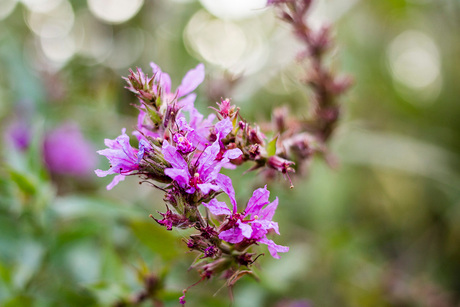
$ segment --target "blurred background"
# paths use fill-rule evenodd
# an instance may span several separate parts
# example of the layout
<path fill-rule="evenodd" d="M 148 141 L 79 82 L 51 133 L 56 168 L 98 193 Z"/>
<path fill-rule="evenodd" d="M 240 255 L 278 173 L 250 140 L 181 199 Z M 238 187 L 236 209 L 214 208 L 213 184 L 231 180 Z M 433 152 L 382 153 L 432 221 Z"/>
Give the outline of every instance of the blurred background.
<path fill-rule="evenodd" d="M 113 306 L 138 294 L 148 279 L 157 289 L 157 298 L 167 306 L 176 306 L 182 290 L 200 278 L 195 271 L 186 271 L 195 258 L 181 241 L 188 232 L 175 230 L 168 232 L 147 216 L 163 210 L 162 194 L 131 176 L 110 191 L 104 188 L 113 178 L 96 178 L 94 168 L 108 169 L 108 162 L 95 151 L 104 148 L 104 138 L 116 138 L 124 127 L 131 132 L 136 123 L 135 97 L 126 91 L 121 77 L 137 66 L 148 72 L 151 60 L 170 73 L 175 88 L 186 72 L 202 61 L 206 67 L 206 80 L 198 89 L 197 108 L 206 115 L 221 97 L 230 97 L 248 121 L 269 121 L 272 108 L 287 104 L 299 117 L 308 115 L 309 91 L 302 83 L 306 71 L 295 59 L 301 47 L 273 10 L 264 8 L 265 0 L 86 0 L 0 0 L 0 126 L 2 130 L 0 176 L 0 306 Z M 455 0 L 389 0 L 385 1 L 319 0 L 310 19 L 315 26 L 332 22 L 337 43 L 328 60 L 334 69 L 354 76 L 355 85 L 343 99 L 343 117 L 330 145 L 340 165 L 332 170 L 322 159 L 315 159 L 304 178 L 296 178 L 293 191 L 282 177 L 268 184 L 273 196 L 281 199 L 275 218 L 283 234 L 273 240 L 292 249 L 277 260 L 262 256 L 254 268 L 261 282 L 245 277 L 233 288 L 234 306 L 458 306 L 460 302 L 460 105 L 459 101 L 460 59 L 460 2 Z M 216 279 L 195 286 L 187 295 L 187 306 L 230 306 L 230 300 L 223 280 Z M 240 204 L 246 201 L 254 189 L 265 183 L 257 173 L 241 174 L 249 165 L 239 172 L 230 171 Z"/>

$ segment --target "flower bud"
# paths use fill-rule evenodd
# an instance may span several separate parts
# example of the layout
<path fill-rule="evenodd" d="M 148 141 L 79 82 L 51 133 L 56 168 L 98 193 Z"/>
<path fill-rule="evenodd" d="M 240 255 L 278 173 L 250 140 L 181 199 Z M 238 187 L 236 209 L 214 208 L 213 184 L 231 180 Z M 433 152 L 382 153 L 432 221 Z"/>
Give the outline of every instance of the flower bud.
<path fill-rule="evenodd" d="M 184 229 L 189 228 L 193 226 L 189 221 L 188 219 L 181 215 L 174 213 L 168 208 L 166 213 L 157 212 L 164 218 L 161 220 L 159 220 L 153 217 L 153 215 L 150 215 L 151 218 L 155 220 L 158 224 L 165 226 L 168 230 L 172 230 L 172 227 L 176 227 Z"/>
<path fill-rule="evenodd" d="M 211 107 L 217 112 L 217 116 L 218 116 L 220 120 L 227 118 L 234 119 L 238 114 L 239 109 L 235 105 L 231 105 L 230 101 L 231 100 L 227 98 L 225 99 L 221 99 L 221 103 L 216 103 L 219 107 L 219 109 L 218 109 Z"/>
<path fill-rule="evenodd" d="M 294 172 L 294 169 L 290 166 L 295 164 L 294 163 L 294 162 L 287 160 L 277 156 L 272 156 L 268 158 L 267 164 L 268 166 L 281 172 L 286 175 L 288 172 Z"/>
<path fill-rule="evenodd" d="M 274 109 L 272 117 L 272 120 L 273 126 L 275 130 L 281 133 L 285 131 L 287 127 L 288 114 L 288 110 L 286 106 L 282 107 L 279 107 Z"/>
<path fill-rule="evenodd" d="M 263 145 L 264 141 L 262 141 L 266 138 L 264 134 L 261 132 L 259 127 L 257 125 L 255 128 L 251 127 L 249 127 L 248 135 L 248 139 L 251 144 L 259 144 Z"/>

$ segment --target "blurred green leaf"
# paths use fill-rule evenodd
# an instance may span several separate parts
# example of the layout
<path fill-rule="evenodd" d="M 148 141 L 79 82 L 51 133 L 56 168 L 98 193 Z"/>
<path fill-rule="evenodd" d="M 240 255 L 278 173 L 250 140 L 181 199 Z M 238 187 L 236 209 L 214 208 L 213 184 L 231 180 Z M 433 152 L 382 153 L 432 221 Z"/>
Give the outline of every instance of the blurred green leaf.
<path fill-rule="evenodd" d="M 138 221 L 134 221 L 129 224 L 135 236 L 146 246 L 151 249 L 154 253 L 159 255 L 165 260 L 171 260 L 178 255 L 178 251 L 176 246 L 176 242 L 177 238 L 164 229 L 160 229 L 155 223 L 151 222 Z"/>
<path fill-rule="evenodd" d="M 27 284 L 34 275 L 36 275 L 41 266 L 45 253 L 45 249 L 40 243 L 29 240 L 27 241 L 21 241 L 18 247 L 15 260 L 16 264 L 15 269 L 13 276 L 13 283 L 17 289 L 24 289 L 27 285 Z"/>
<path fill-rule="evenodd" d="M 23 192 L 27 195 L 30 196 L 37 194 L 37 183 L 35 178 L 31 176 L 12 169 L 9 169 L 8 171 L 11 179 L 21 190 Z"/>
<path fill-rule="evenodd" d="M 99 306 L 110 306 L 121 299 L 127 297 L 131 294 L 128 288 L 125 287 L 120 283 L 104 281 L 102 281 L 92 284 L 87 284 L 86 287 L 91 293 L 95 295 L 99 304 Z"/>
<path fill-rule="evenodd" d="M 27 296 L 23 295 L 19 295 L 4 302 L 2 302 L 2 306 L 5 307 L 25 307 L 34 306 L 34 301 L 32 297 Z"/>
<path fill-rule="evenodd" d="M 68 219 L 72 219 L 84 217 L 103 218 L 116 218 L 137 219 L 148 216 L 140 208 L 123 204 L 103 198 L 84 195 L 69 195 L 56 198 L 51 207 L 54 212 L 61 218 Z"/>

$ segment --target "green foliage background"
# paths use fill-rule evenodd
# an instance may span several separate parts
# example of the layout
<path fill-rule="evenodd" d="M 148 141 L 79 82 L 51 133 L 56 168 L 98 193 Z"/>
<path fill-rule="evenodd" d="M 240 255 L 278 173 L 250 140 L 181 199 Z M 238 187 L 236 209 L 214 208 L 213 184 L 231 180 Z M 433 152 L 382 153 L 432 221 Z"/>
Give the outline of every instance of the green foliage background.
<path fill-rule="evenodd" d="M 112 38 L 113 45 L 106 52 L 120 51 L 122 61 L 92 58 L 78 52 L 63 62 L 57 63 L 43 55 L 38 36 L 32 32 L 28 20 L 30 9 L 22 2 L 0 20 L 0 113 L 2 132 L 17 117 L 26 116 L 34 135 L 28 151 L 20 152 L 2 141 L 2 162 L 0 166 L 0 306 L 109 306 L 140 292 L 145 274 L 155 275 L 164 285 L 156 296 L 168 306 L 176 306 L 182 290 L 200 278 L 194 271 L 186 271 L 195 258 L 181 241 L 188 231 L 166 231 L 147 217 L 163 209 L 162 193 L 130 177 L 111 191 L 104 190 L 109 178 L 58 176 L 48 173 L 42 158 L 42 141 L 46 131 L 66 121 L 76 122 L 95 149 L 103 149 L 103 138 L 115 138 L 124 126 L 130 131 L 136 123 L 135 99 L 125 89 L 121 75 L 127 75 L 127 68 L 138 66 L 149 72 L 149 62 L 154 61 L 170 74 L 176 86 L 186 71 L 204 61 L 208 77 L 198 90 L 198 108 L 207 115 L 219 96 L 230 97 L 248 120 L 269 120 L 272 108 L 287 103 L 296 114 L 307 115 L 309 91 L 300 82 L 305 75 L 294 58 L 299 48 L 286 25 L 277 20 L 272 10 L 261 10 L 253 17 L 224 21 L 209 13 L 196 1 L 179 2 L 155 0 L 146 2 L 138 13 L 128 21 L 116 24 L 99 21 L 90 14 L 85 1 L 70 1 L 71 9 L 79 16 L 86 16 Z M 457 306 L 460 301 L 460 179 L 458 158 L 460 151 L 459 90 L 460 60 L 460 3 L 454 0 L 393 0 L 389 1 L 357 1 L 338 15 L 335 1 L 325 1 L 327 16 L 340 16 L 333 20 L 337 47 L 328 59 L 333 67 L 354 76 L 355 85 L 343 100 L 343 117 L 330 146 L 340 165 L 334 170 L 316 158 L 303 178 L 297 177 L 293 191 L 281 177 L 268 184 L 273 196 L 278 195 L 281 201 L 275 219 L 279 222 L 282 235 L 275 239 L 277 243 L 290 246 L 291 250 L 279 260 L 261 257 L 254 269 L 260 278 L 260 283 L 245 277 L 233 288 L 234 306 L 290 306 L 295 301 L 307 300 L 314 306 Z M 244 64 L 236 82 L 228 81 L 233 69 L 211 61 L 194 49 L 186 30 L 196 16 L 231 24 L 248 33 L 262 29 L 261 43 L 267 59 L 255 72 L 246 72 Z M 414 88 L 410 79 L 419 62 L 409 62 L 405 79 L 396 74 L 391 53 L 396 37 L 408 30 L 423 34 L 435 47 L 438 61 L 432 83 Z M 230 301 L 223 281 L 214 279 L 195 287 L 187 293 L 188 306 L 228 306 Z M 256 172 L 242 175 L 242 171 L 230 171 L 240 204 L 248 199 L 253 189 L 266 183 Z M 101 157 L 98 168 L 108 169 L 107 162 Z M 423 39 L 410 46 L 424 48 Z"/>

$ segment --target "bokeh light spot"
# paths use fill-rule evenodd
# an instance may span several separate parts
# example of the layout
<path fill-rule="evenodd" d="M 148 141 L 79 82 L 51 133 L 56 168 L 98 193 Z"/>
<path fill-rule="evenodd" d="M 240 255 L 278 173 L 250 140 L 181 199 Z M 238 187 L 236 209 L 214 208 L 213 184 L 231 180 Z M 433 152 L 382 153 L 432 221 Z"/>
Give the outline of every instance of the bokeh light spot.
<path fill-rule="evenodd" d="M 17 3 L 17 0 L 4 0 L 0 1 L 0 20 L 1 20 L 9 16 L 14 9 Z"/>
<path fill-rule="evenodd" d="M 96 17 L 105 22 L 116 24 L 125 22 L 135 16 L 142 6 L 144 2 L 143 0 L 88 0 L 88 6 L 90 10 Z"/>
<path fill-rule="evenodd" d="M 40 13 L 44 13 L 49 12 L 57 7 L 62 1 L 63 0 L 22 0 L 22 3 L 30 10 L 34 12 Z"/>
<path fill-rule="evenodd" d="M 226 19 L 237 19 L 249 17 L 256 15 L 261 13 L 266 6 L 266 0 L 200 0 L 201 3 L 210 13 L 219 18 Z"/>
<path fill-rule="evenodd" d="M 64 37 L 52 38 L 40 37 L 40 41 L 41 47 L 46 57 L 54 62 L 63 63 L 67 61 L 75 54 L 76 48 L 75 42 L 71 36 L 66 36 Z"/>
<path fill-rule="evenodd" d="M 47 11 L 30 11 L 26 19 L 26 21 L 30 29 L 38 36 L 48 38 L 53 38 L 62 37 L 68 34 L 71 30 L 74 24 L 74 13 L 72 7 L 68 1 L 61 1 L 58 5 Z"/>
<path fill-rule="evenodd" d="M 82 36 L 79 42 L 78 53 L 82 56 L 86 58 L 91 62 L 96 63 L 100 63 L 108 57 L 111 51 L 113 44 L 113 30 L 111 26 L 101 22 L 97 19 L 88 11 L 84 10 L 85 11 L 79 11 L 76 17 L 76 25 L 78 25 Z"/>
<path fill-rule="evenodd" d="M 137 28 L 127 28 L 117 34 L 114 38 L 114 42 L 112 51 L 108 57 L 104 62 L 110 67 L 116 69 L 125 69 L 129 67 L 132 63 L 138 59 L 141 54 L 145 44 L 145 37 L 144 33 L 141 29 Z"/>
<path fill-rule="evenodd" d="M 421 94 L 420 97 L 426 97 L 422 100 L 432 100 L 439 92 L 441 84 L 441 75 L 440 73 L 441 67 L 439 50 L 432 38 L 420 31 L 409 30 L 402 33 L 395 38 L 390 45 L 387 51 L 387 59 L 389 64 L 389 68 L 392 76 L 398 85 L 406 88 L 413 92 Z"/>
<path fill-rule="evenodd" d="M 247 43 L 247 38 L 242 28 L 232 22 L 219 20 L 212 17 L 204 11 L 200 11 L 193 16 L 186 28 L 185 33 L 185 40 L 189 43 L 190 47 L 207 61 L 214 64 L 227 69 L 234 65 L 244 53 Z"/>

